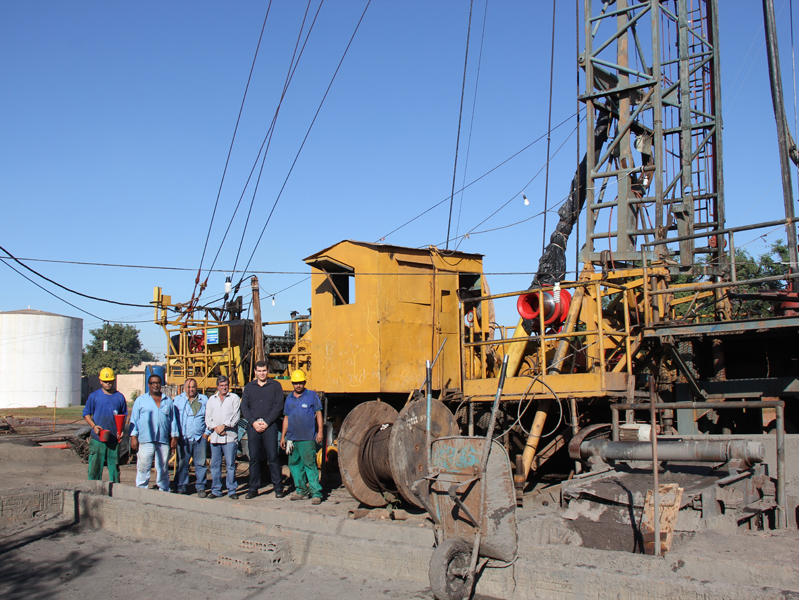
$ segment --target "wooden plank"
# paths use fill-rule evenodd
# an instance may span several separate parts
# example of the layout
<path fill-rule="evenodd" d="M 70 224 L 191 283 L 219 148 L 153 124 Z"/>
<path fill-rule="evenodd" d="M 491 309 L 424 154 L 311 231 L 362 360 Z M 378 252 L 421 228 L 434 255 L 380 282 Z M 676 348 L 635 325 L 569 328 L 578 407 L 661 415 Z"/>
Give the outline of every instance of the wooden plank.
<path fill-rule="evenodd" d="M 678 484 L 663 484 L 659 485 L 660 499 L 660 509 L 659 513 L 660 529 L 661 556 L 669 552 L 672 544 L 674 528 L 680 507 L 683 490 Z M 649 490 L 646 497 L 640 527 L 644 545 L 644 550 L 646 554 L 654 555 L 655 542 L 653 490 Z"/>

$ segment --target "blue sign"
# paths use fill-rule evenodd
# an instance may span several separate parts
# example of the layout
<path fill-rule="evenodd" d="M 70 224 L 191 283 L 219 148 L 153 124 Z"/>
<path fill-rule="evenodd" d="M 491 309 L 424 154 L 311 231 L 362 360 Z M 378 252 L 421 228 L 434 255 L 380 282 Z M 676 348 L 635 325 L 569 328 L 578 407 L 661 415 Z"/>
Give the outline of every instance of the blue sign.
<path fill-rule="evenodd" d="M 206 331 L 206 343 L 210 345 L 211 344 L 219 344 L 219 332 L 218 328 L 211 328 Z"/>

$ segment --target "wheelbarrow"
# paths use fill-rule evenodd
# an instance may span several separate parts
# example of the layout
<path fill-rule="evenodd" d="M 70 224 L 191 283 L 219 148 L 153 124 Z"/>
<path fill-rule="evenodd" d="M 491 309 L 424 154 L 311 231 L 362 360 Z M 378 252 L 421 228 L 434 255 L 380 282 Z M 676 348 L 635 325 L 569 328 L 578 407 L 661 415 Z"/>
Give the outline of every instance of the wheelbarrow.
<path fill-rule="evenodd" d="M 430 561 L 429 576 L 431 589 L 438 600 L 461 600 L 472 596 L 476 576 L 482 571 L 490 559 L 504 563 L 491 566 L 509 566 L 516 560 L 517 550 L 516 498 L 510 461 L 505 448 L 492 438 L 507 365 L 507 356 L 502 369 L 489 427 L 485 437 L 466 437 L 458 436 L 438 438 L 431 444 L 428 475 L 414 484 L 414 493 L 422 500 L 421 486 L 429 485 L 429 501 L 424 504 L 436 526 L 436 547 Z"/>

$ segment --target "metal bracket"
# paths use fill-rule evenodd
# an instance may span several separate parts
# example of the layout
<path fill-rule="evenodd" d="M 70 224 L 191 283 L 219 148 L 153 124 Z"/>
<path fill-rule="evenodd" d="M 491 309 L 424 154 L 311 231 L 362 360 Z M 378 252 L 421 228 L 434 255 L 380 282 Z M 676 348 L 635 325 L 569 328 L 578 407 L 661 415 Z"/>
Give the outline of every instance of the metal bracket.
<path fill-rule="evenodd" d="M 693 376 L 690 369 L 677 349 L 672 336 L 664 336 L 662 343 L 672 355 L 679 369 L 685 377 L 688 382 L 689 388 L 693 396 L 700 401 L 707 401 L 707 392 L 701 389 Z"/>

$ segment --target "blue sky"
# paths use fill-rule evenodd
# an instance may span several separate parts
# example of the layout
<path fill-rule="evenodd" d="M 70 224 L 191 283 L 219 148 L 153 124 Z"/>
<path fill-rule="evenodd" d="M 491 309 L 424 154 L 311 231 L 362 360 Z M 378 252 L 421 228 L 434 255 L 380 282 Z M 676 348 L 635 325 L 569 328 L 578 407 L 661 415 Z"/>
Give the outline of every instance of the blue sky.
<path fill-rule="evenodd" d="M 267 1 L 0 1 L 0 70 L 3 80 L 0 138 L 0 196 L 5 217 L 1 245 L 19 258 L 185 268 L 181 271 L 27 262 L 36 271 L 84 294 L 135 304 L 149 304 L 156 284 L 177 301 L 189 300 L 264 16 Z M 451 194 L 469 8 L 469 1 L 373 0 L 333 83 L 250 264 L 250 270 L 280 272 L 259 274 L 263 295 L 281 292 L 263 301 L 265 320 L 281 320 L 310 306 L 310 282 L 298 283 L 309 270 L 301 259 L 344 238 L 374 242 Z M 485 0 L 475 0 L 456 188 L 483 175 L 543 135 L 547 129 L 552 3 L 489 0 L 481 45 Z M 760 1 L 727 0 L 720 3 L 725 171 L 728 226 L 771 220 L 783 216 L 776 133 L 769 90 Z M 325 0 L 280 110 L 237 269 L 246 264 L 366 4 L 366 0 Z M 307 3 L 273 1 L 230 161 L 204 266 L 210 266 L 276 109 Z M 545 185 L 543 172 L 532 180 L 547 159 L 544 139 L 454 198 L 452 235 L 507 226 L 542 212 Z M 576 54 L 574 2 L 557 2 L 552 124 L 568 122 L 553 132 L 548 195 L 551 207 L 565 197 L 576 165 Z M 0 311 L 31 308 L 84 318 L 84 339 L 105 320 L 135 323 L 148 350 L 164 353 L 166 342 L 149 309 L 111 305 L 82 298 L 30 277 L 94 316 L 85 315 L 44 292 L 0 264 Z M 527 288 L 541 250 L 541 217 L 462 240 L 458 249 L 483 254 L 493 293 Z M 446 242 L 448 201 L 383 240 L 412 247 Z M 794 123 L 789 0 L 776 0 L 786 102 L 790 123 Z M 232 270 L 252 193 L 249 188 L 215 266 Z M 221 296 L 225 274 L 213 273 L 205 298 Z M 513 325 L 516 318 L 510 308 L 498 307 L 501 324 Z M 480 226 L 483 220 L 508 201 L 508 205 Z M 761 253 L 762 240 L 746 247 Z M 547 238 L 557 218 L 548 216 Z M 309 21 L 319 5 L 312 0 Z"/>

